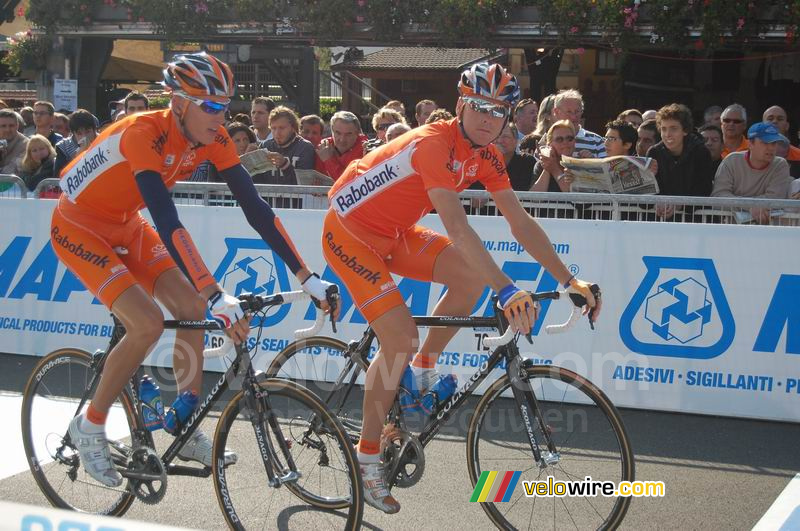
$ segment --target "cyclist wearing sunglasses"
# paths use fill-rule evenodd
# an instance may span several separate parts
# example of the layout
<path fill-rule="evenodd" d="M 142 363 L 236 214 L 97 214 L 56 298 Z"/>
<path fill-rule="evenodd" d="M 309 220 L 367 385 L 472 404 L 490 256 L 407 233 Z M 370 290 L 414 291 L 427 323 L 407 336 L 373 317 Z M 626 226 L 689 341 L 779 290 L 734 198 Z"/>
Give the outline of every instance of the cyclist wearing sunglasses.
<path fill-rule="evenodd" d="M 226 328 L 226 333 L 239 343 L 248 336 L 248 317 L 243 315 L 236 298 L 224 292 L 205 265 L 187 231 L 182 227 L 168 189 L 177 181 L 187 179 L 201 162 L 210 161 L 230 188 L 250 224 L 296 275 L 305 290 L 320 301 L 325 301 L 326 284 L 307 269 L 272 209 L 259 197 L 246 170 L 241 166 L 234 144 L 223 126 L 224 116 L 235 87 L 231 70 L 226 64 L 205 53 L 175 56 L 164 71 L 164 86 L 172 93 L 170 109 L 136 114 L 111 125 L 93 141 L 89 148 L 67 166 L 61 174 L 62 193 L 52 218 L 51 243 L 60 260 L 124 323 L 126 335 L 110 353 L 96 392 L 86 412 L 70 423 L 70 433 L 87 473 L 104 485 L 117 487 L 123 480 L 113 466 L 105 437 L 104 422 L 110 406 L 161 335 L 163 315 L 156 301 L 162 303 L 174 318 L 182 320 L 203 320 L 207 311 Z M 179 392 L 201 389 L 204 331 L 177 330 L 173 365 Z M 211 441 L 200 431 L 179 452 L 179 457 L 211 465 Z M 155 231 L 139 212 L 146 206 L 155 223 Z M 225 455 L 228 463 L 236 462 L 232 452 Z"/>
<path fill-rule="evenodd" d="M 457 330 L 442 328 L 431 329 L 421 347 L 411 315 L 390 273 L 447 285 L 448 289 L 434 309 L 434 315 L 468 316 L 487 283 L 495 290 L 514 330 L 529 333 L 538 313 L 528 293 L 517 288 L 486 251 L 481 239 L 469 225 L 457 193 L 479 180 L 491 194 L 501 213 L 505 216 L 515 237 L 558 281 L 587 297 L 590 306 L 600 306 L 590 292 L 588 283 L 575 279 L 557 256 L 545 233 L 521 206 L 509 182 L 502 155 L 492 143 L 500 135 L 519 96 L 518 81 L 501 66 L 481 62 L 462 72 L 458 87 L 460 94 L 454 119 L 431 123 L 413 130 L 351 163 L 329 191 L 331 207 L 325 219 L 322 236 L 323 254 L 377 334 L 381 349 L 367 372 L 363 410 L 363 427 L 358 449 L 367 503 L 389 514 L 401 509 L 384 484 L 379 454 L 382 425 L 412 354 L 417 353 L 411 365 L 419 391 L 423 392 L 439 379 L 435 369 L 438 357 Z M 417 224 L 422 217 L 435 208 L 445 226 L 447 237 Z"/>

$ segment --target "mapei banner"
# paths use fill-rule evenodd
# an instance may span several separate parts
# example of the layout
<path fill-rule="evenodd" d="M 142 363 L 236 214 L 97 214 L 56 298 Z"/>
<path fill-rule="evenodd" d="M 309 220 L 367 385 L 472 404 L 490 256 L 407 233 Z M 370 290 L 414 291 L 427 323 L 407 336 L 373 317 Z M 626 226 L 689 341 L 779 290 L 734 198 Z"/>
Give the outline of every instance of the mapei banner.
<path fill-rule="evenodd" d="M 559 365 L 578 371 L 603 388 L 617 406 L 796 421 L 800 418 L 800 249 L 797 228 L 541 219 L 556 252 L 575 275 L 602 285 L 604 306 L 594 333 L 583 319 L 567 334 L 548 336 L 543 326 L 564 322 L 570 307 L 556 303 L 543 305 L 534 333 L 534 345 L 519 341 L 521 352 L 538 363 Z M 109 314 L 58 261 L 48 241 L 53 200 L 0 199 L 0 351 L 39 356 L 58 348 L 72 346 L 92 351 L 106 347 L 112 327 Z M 178 206 L 179 214 L 219 282 L 231 293 L 263 293 L 299 289 L 298 281 L 249 226 L 239 208 Z M 503 217 L 473 217 L 469 220 L 498 264 L 520 287 L 542 291 L 557 289 L 557 282 L 514 241 Z M 264 368 L 293 338 L 293 330 L 310 326 L 314 316 L 314 307 L 306 303 L 276 308 L 267 314 L 262 335 L 250 337 L 257 368 Z M 321 258 L 322 211 L 282 210 L 279 215 L 309 266 L 328 280 L 339 282 Z M 485 361 L 488 354 L 480 340 L 492 330 L 462 329 L 439 359 L 439 372 L 456 374 L 463 383 Z M 398 277 L 398 286 L 415 316 L 430 313 L 445 287 Z M 345 291 L 338 337 L 345 342 L 360 337 L 367 325 Z M 149 357 L 150 364 L 170 366 L 172 339 L 167 334 Z M 473 313 L 491 316 L 491 294 L 486 288 Z M 435 230 L 444 230 L 437 216 L 429 216 L 423 223 Z M 206 369 L 223 370 L 223 360 L 206 361 Z M 314 361 L 321 367 L 329 354 L 321 350 Z M 328 325 L 323 334 L 333 335 Z"/>

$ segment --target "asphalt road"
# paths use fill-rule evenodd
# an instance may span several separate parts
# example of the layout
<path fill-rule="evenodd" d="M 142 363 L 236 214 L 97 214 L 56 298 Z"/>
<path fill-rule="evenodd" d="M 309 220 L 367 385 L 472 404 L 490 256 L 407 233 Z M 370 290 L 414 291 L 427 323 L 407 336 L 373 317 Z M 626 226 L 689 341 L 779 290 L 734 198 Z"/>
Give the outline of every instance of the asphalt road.
<path fill-rule="evenodd" d="M 665 498 L 634 499 L 622 527 L 626 529 L 751 529 L 800 469 L 800 426 L 793 424 L 631 410 L 623 410 L 622 414 L 636 454 L 637 480 L 662 480 L 666 486 Z M 472 492 L 467 474 L 464 432 L 455 427 L 439 437 L 426 448 L 426 471 L 420 482 L 411 489 L 396 489 L 395 494 L 404 507 L 397 515 L 386 515 L 366 507 L 364 523 L 365 529 L 488 529 L 492 526 L 478 504 L 467 502 Z M 125 517 L 164 524 L 203 529 L 221 529 L 224 525 L 210 479 L 170 477 L 168 491 L 162 502 L 154 507 L 135 502 Z M 340 517 L 312 510 L 289 495 L 282 509 L 275 509 L 274 528 L 296 529 L 301 527 L 332 528 L 345 521 Z M 0 392 L 11 400 L 23 389 L 35 359 L 23 356 L 0 355 Z M 0 500 L 38 505 L 47 504 L 28 471 L 0 479 Z M 3 448 L 21 446 L 19 425 L 11 422 L 3 428 Z M 208 385 L 217 375 L 207 375 Z M 210 431 L 213 418 L 206 421 Z"/>

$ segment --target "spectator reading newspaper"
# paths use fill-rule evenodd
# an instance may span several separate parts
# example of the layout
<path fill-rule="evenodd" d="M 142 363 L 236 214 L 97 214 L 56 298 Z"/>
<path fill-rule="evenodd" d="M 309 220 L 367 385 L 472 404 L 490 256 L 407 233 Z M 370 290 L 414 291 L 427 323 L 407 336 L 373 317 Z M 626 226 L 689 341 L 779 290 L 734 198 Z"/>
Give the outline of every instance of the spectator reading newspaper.
<path fill-rule="evenodd" d="M 628 156 L 618 156 L 599 159 L 581 159 L 564 156 L 561 161 L 562 165 L 572 176 L 571 192 L 629 194 L 659 194 L 659 189 L 655 176 L 649 168 L 651 158 Z"/>

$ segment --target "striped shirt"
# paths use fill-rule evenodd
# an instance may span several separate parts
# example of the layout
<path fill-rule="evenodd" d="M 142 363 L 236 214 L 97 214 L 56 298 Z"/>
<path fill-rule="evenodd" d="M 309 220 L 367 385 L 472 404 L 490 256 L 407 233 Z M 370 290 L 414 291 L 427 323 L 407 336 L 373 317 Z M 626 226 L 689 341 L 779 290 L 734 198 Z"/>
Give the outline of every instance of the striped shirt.
<path fill-rule="evenodd" d="M 592 153 L 592 157 L 597 158 L 605 158 L 607 155 L 603 137 L 593 132 L 587 130 L 581 127 L 576 137 L 576 142 L 574 155 L 577 156 L 581 151 L 586 150 Z"/>

